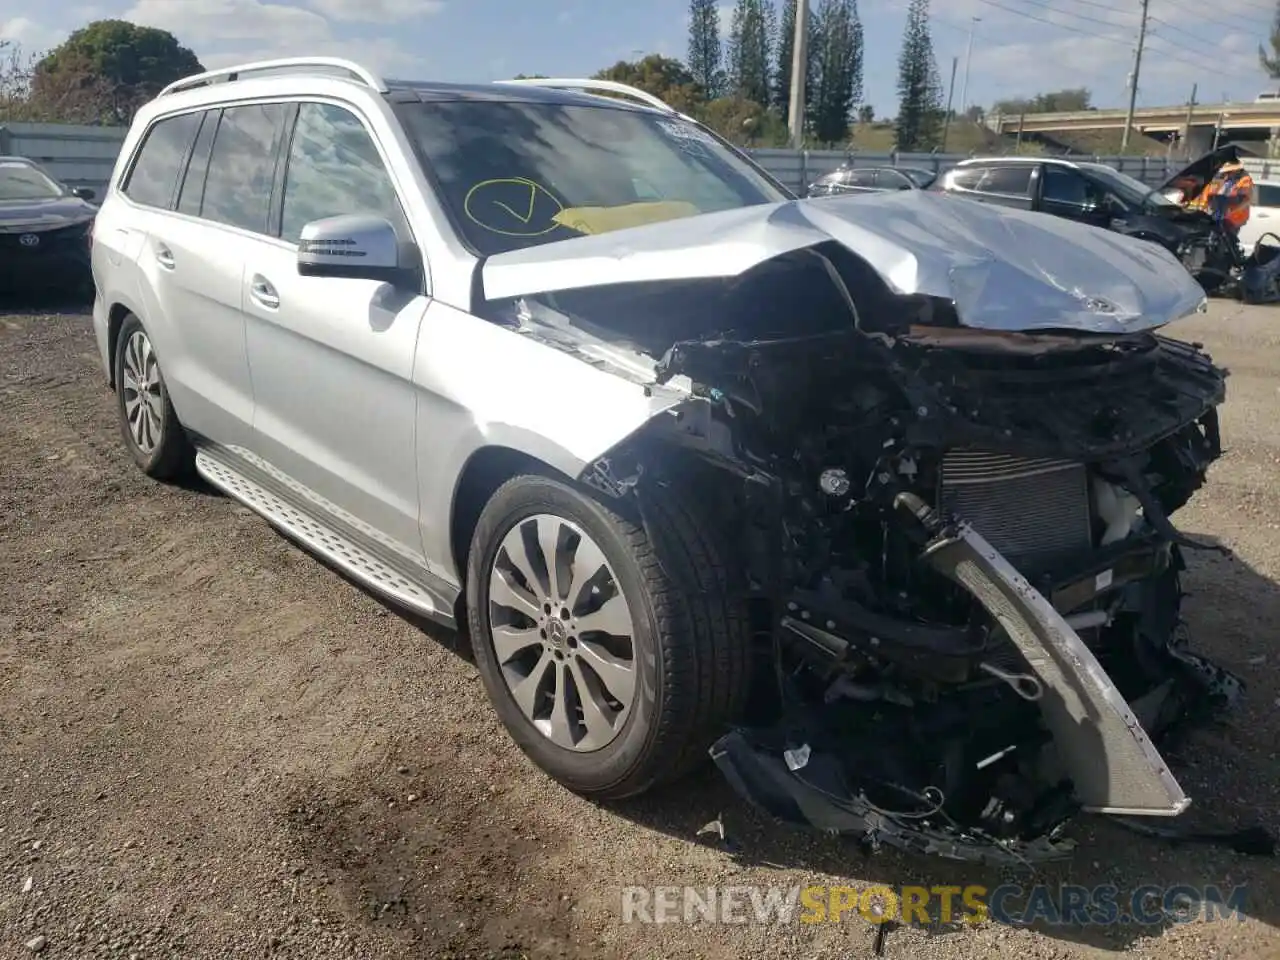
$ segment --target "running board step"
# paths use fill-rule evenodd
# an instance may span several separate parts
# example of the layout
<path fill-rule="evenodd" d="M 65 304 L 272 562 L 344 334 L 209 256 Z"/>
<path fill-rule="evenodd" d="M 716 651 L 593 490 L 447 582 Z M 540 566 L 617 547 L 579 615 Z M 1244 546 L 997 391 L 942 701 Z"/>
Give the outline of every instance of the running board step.
<path fill-rule="evenodd" d="M 233 455 L 201 447 L 196 454 L 196 468 L 199 475 L 215 488 L 261 516 L 283 533 L 343 571 L 359 582 L 397 604 L 451 628 L 455 626 L 452 608 L 446 600 L 426 587 L 398 564 L 388 563 L 357 542 L 355 537 L 344 535 L 286 492 L 272 489 L 273 485 L 255 478 L 250 468 L 240 469 Z"/>

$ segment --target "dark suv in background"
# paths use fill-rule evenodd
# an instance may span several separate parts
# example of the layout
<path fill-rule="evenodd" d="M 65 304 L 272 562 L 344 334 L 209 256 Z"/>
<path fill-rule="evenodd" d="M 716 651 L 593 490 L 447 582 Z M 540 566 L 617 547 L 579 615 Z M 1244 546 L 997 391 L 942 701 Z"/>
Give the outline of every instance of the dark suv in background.
<path fill-rule="evenodd" d="M 963 161 L 941 177 L 935 189 L 969 199 L 1046 213 L 1159 243 L 1180 259 L 1208 292 L 1220 286 L 1235 262 L 1212 218 L 1202 212 L 1187 210 L 1157 189 L 1104 164 L 1045 157 L 1025 158 L 1004 157 Z"/>

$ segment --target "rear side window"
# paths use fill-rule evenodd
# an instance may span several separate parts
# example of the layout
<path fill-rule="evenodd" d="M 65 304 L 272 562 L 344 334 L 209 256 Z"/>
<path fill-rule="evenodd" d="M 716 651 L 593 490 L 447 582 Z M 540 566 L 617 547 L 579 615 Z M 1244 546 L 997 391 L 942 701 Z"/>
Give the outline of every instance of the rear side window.
<path fill-rule="evenodd" d="M 267 233 L 270 203 L 278 142 L 286 106 L 278 104 L 252 104 L 224 109 L 213 143 L 200 215 L 206 219 L 260 233 Z"/>
<path fill-rule="evenodd" d="M 205 182 L 212 145 L 219 121 L 219 111 L 213 110 L 204 115 L 204 121 L 196 138 L 195 142 L 180 191 L 177 206 L 178 212 L 196 216 L 200 214 Z"/>
<path fill-rule="evenodd" d="M 404 220 L 391 179 L 371 137 L 359 119 L 347 109 L 328 104 L 304 103 L 300 106 L 290 148 L 283 195 L 281 233 L 283 239 L 296 243 L 305 224 L 314 220 L 345 214 L 364 214 L 383 217 L 403 231 Z"/>
<path fill-rule="evenodd" d="M 153 125 L 146 135 L 123 188 L 124 195 L 140 204 L 167 209 L 172 205 L 179 177 L 190 146 L 200 123 L 201 115 L 197 113 L 166 118 Z"/>
<path fill-rule="evenodd" d="M 954 170 L 947 175 L 946 186 L 967 190 L 977 190 L 986 172 L 985 168 L 975 167 Z"/>
<path fill-rule="evenodd" d="M 1028 195 L 1033 166 L 1025 165 L 995 167 L 988 169 L 978 188 L 983 193 L 1023 196 Z"/>

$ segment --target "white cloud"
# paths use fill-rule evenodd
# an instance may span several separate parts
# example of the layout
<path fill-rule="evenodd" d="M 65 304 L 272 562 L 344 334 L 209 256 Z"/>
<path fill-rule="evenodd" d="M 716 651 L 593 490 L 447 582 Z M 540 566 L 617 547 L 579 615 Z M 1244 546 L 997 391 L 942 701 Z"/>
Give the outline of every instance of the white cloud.
<path fill-rule="evenodd" d="M 191 47 L 206 67 L 215 68 L 248 61 L 307 55 L 345 57 L 392 76 L 422 76 L 425 67 L 417 55 L 408 53 L 392 38 L 341 36 L 334 31 L 331 19 L 314 10 L 266 0 L 192 0 L 180 3 L 173 0 L 137 0 L 123 19 L 172 31 L 184 45 Z M 407 6 L 409 0 L 313 0 L 313 5 L 345 8 L 344 19 L 352 20 L 357 2 L 365 5 L 361 20 L 374 13 L 387 14 L 396 6 Z M 413 7 L 420 12 L 431 3 L 414 2 Z"/>
<path fill-rule="evenodd" d="M 982 18 L 976 26 L 970 89 L 981 100 L 1028 95 L 1040 91 L 1085 86 L 1092 91 L 1099 106 L 1120 106 L 1127 98 L 1127 77 L 1132 66 L 1140 19 L 1140 6 L 1135 1 L 1111 10 L 1101 5 L 1022 6 L 1000 9 L 980 0 L 946 0 L 946 4 L 934 4 L 934 18 L 944 29 L 933 34 L 940 61 L 948 61 L 953 53 L 963 58 L 971 16 Z M 1199 83 L 1199 100 L 1218 99 L 1225 92 L 1250 99 L 1263 78 L 1256 65 L 1255 45 L 1267 35 L 1272 15 L 1258 0 L 1215 0 L 1210 18 L 1189 20 L 1184 0 L 1151 0 L 1148 32 L 1139 85 L 1139 104 L 1180 103 L 1188 97 L 1193 83 Z M 871 0 L 869 5 L 904 16 L 907 0 Z"/>
<path fill-rule="evenodd" d="M 24 54 L 31 55 L 42 54 L 56 46 L 66 39 L 68 32 L 49 27 L 25 17 L 17 17 L 0 21 L 0 39 L 10 41 L 18 46 Z"/>
<path fill-rule="evenodd" d="M 308 4 L 334 20 L 377 23 L 398 21 L 408 19 L 417 19 L 437 13 L 444 8 L 444 0 L 308 0 Z"/>

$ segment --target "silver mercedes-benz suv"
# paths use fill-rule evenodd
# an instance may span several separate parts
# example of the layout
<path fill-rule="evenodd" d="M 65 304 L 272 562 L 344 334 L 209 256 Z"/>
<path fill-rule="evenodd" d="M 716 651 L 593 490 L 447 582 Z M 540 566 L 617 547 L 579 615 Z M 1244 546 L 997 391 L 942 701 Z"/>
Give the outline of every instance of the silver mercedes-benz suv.
<path fill-rule="evenodd" d="M 1179 620 L 1181 551 L 1196 546 L 1170 524 L 1221 451 L 1216 416 L 1225 376 L 1199 349 L 1154 332 L 1203 306 L 1203 293 L 1167 251 L 1100 229 L 921 191 L 800 201 L 742 152 L 646 93 L 601 81 L 544 80 L 468 86 L 388 81 L 346 60 L 305 59 L 245 65 L 188 78 L 168 87 L 136 117 L 98 215 L 93 238 L 94 324 L 128 452 L 151 477 L 199 476 L 392 602 L 468 632 L 487 691 L 510 734 L 540 766 L 573 790 L 599 797 L 630 796 L 678 775 L 709 753 L 741 794 L 778 817 L 949 856 L 1017 862 L 1063 854 L 1062 827 L 1078 809 L 1172 816 L 1189 802 L 1151 740 L 1202 702 L 1231 699 L 1238 682 L 1188 650 Z"/>

